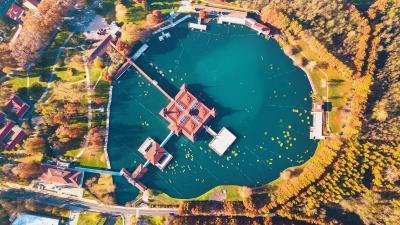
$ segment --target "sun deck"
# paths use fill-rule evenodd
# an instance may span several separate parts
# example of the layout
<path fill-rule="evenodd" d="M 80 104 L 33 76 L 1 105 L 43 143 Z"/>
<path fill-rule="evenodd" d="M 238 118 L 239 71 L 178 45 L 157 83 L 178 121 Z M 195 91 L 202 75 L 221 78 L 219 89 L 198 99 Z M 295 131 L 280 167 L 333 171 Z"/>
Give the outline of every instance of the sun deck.
<path fill-rule="evenodd" d="M 214 137 L 212 141 L 209 143 L 209 147 L 215 152 L 219 155 L 222 156 L 229 148 L 234 142 L 236 140 L 236 136 L 226 128 L 224 126 L 219 132 L 218 134 L 212 136 Z M 213 132 L 214 134 L 216 133 L 214 132 Z"/>
<path fill-rule="evenodd" d="M 208 30 L 207 29 L 207 25 L 202 24 L 198 23 L 189 23 L 188 27 L 192 29 L 196 29 L 202 31 Z"/>

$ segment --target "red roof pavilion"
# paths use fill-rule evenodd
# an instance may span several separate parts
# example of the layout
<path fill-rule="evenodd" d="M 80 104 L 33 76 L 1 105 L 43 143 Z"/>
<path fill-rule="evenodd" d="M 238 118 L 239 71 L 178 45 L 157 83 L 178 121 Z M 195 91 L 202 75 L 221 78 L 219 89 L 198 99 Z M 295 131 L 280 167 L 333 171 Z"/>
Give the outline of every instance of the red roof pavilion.
<path fill-rule="evenodd" d="M 201 102 L 193 95 L 188 91 L 185 83 L 181 88 L 177 95 L 175 96 L 174 101 L 171 101 L 166 107 L 161 110 L 160 115 L 164 117 L 170 124 L 169 124 L 168 128 L 172 131 L 178 136 L 181 132 L 192 141 L 194 142 L 196 136 L 200 130 L 208 121 L 211 117 L 215 117 L 216 112 L 214 108 L 210 109 L 205 105 Z"/>
<path fill-rule="evenodd" d="M 76 187 L 80 187 L 82 181 L 82 177 L 83 175 L 80 171 L 72 170 L 73 169 L 57 168 L 58 167 L 51 165 L 43 164 L 40 166 L 40 170 L 41 174 L 38 179 L 42 182 L 46 183 L 63 185 L 67 186 Z"/>
<path fill-rule="evenodd" d="M 19 20 L 22 16 L 24 12 L 24 9 L 23 8 L 19 6 L 14 3 L 13 3 L 9 9 L 8 10 L 6 14 L 8 17 L 15 21 Z"/>
<path fill-rule="evenodd" d="M 145 159 L 149 160 L 151 164 L 156 165 L 164 155 L 167 151 L 166 152 L 165 148 L 161 148 L 160 146 L 161 145 L 156 142 L 152 142 L 151 144 L 151 148 L 147 151 L 145 155 L 144 154 Z"/>

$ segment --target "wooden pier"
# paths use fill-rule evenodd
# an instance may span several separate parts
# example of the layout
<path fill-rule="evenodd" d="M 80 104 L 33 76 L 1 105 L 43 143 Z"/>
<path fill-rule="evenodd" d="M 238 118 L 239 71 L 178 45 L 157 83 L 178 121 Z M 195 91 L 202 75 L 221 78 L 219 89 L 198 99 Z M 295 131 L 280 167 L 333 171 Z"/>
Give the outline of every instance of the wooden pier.
<path fill-rule="evenodd" d="M 130 68 L 125 65 L 128 63 L 132 66 L 144 77 L 154 86 L 165 96 L 171 101 L 175 100 L 163 89 L 159 86 L 157 81 L 152 79 L 149 75 L 144 72 L 132 59 L 128 57 L 118 50 L 116 46 L 112 43 L 111 42 L 111 46 L 122 55 L 125 56 L 125 57 L 127 61 L 123 66 L 124 70 Z M 119 71 L 121 74 L 125 71 Z"/>

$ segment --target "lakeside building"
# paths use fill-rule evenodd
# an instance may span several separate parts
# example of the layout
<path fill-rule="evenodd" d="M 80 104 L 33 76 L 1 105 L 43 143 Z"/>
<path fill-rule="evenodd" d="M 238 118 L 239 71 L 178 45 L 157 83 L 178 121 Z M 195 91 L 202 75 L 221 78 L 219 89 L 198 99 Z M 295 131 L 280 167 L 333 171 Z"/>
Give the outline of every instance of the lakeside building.
<path fill-rule="evenodd" d="M 256 19 L 249 17 L 248 12 L 234 10 L 224 9 L 206 6 L 194 6 L 194 11 L 199 13 L 199 21 L 203 20 L 207 14 L 212 16 L 216 16 L 219 24 L 225 23 L 230 24 L 234 24 L 243 25 L 248 27 L 256 31 L 259 35 L 262 34 L 266 36 L 270 35 L 271 31 L 269 27 L 261 23 L 256 21 Z M 195 28 L 199 29 L 200 28 L 194 27 L 190 28 Z"/>
<path fill-rule="evenodd" d="M 16 115 L 18 119 L 21 119 L 26 113 L 29 109 L 30 107 L 27 103 L 23 102 L 19 96 L 15 95 L 13 95 L 9 102 L 6 104 L 6 108 Z"/>
<path fill-rule="evenodd" d="M 236 140 L 236 136 L 226 128 L 224 126 L 219 132 L 218 134 L 212 131 L 208 131 L 208 128 L 207 131 L 212 134 L 213 134 L 213 140 L 209 143 L 209 147 L 220 156 L 222 156 L 229 148 L 234 142 Z"/>
<path fill-rule="evenodd" d="M 169 122 L 168 128 L 172 131 L 178 136 L 182 133 L 193 142 L 195 141 L 197 135 L 203 126 L 213 117 L 217 114 L 214 108 L 210 109 L 187 90 L 186 84 L 181 86 L 180 90 L 173 100 L 164 108 L 160 111 L 160 115 L 164 118 Z"/>
<path fill-rule="evenodd" d="M 151 138 L 149 136 L 139 148 L 138 150 L 144 157 L 148 162 L 162 170 L 165 168 L 172 159 L 172 155 L 168 152 L 167 152 L 165 148 L 161 147 L 160 144 L 155 141 Z"/>
<path fill-rule="evenodd" d="M 93 48 L 89 50 L 87 58 L 88 62 L 92 62 L 96 57 L 101 57 L 107 51 L 108 47 L 112 44 L 116 44 L 116 43 L 120 36 L 121 35 L 119 31 L 116 32 L 111 34 L 109 34 L 104 38 L 98 42 L 97 42 L 91 47 Z"/>
<path fill-rule="evenodd" d="M 40 174 L 38 180 L 43 183 L 47 184 L 51 184 L 64 187 L 79 188 L 82 186 L 83 180 L 83 173 L 79 171 L 73 169 L 54 166 L 55 165 L 46 164 L 42 164 L 40 167 Z"/>
<path fill-rule="evenodd" d="M 24 9 L 16 4 L 14 2 L 8 10 L 6 14 L 9 18 L 15 21 L 19 21 L 22 16 L 24 13 Z"/>
<path fill-rule="evenodd" d="M 53 218 L 45 216 L 40 215 L 36 215 L 28 213 L 21 213 L 12 221 L 11 225 L 59 225 L 60 223 L 60 219 Z"/>
<path fill-rule="evenodd" d="M 325 111 L 323 108 L 323 104 L 315 103 L 313 103 L 312 111 L 311 113 L 313 117 L 313 120 L 312 125 L 310 128 L 310 139 L 314 139 L 318 140 L 321 139 L 325 139 L 325 137 L 323 134 L 323 125 L 325 122 Z"/>
<path fill-rule="evenodd" d="M 7 119 L 6 120 L 6 115 L 4 113 L 0 112 L 0 145 L 7 150 L 11 150 L 14 149 L 17 144 L 22 141 L 25 136 L 25 134 L 22 129 L 14 124 L 11 120 Z"/>

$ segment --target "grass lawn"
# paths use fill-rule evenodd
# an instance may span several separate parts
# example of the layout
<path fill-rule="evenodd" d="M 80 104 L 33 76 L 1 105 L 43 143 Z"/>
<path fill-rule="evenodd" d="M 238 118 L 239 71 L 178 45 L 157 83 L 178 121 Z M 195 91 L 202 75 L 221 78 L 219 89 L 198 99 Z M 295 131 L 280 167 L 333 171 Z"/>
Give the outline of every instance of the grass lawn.
<path fill-rule="evenodd" d="M 107 168 L 107 164 L 105 160 L 104 152 L 102 150 L 104 149 L 101 149 L 94 151 L 94 155 L 91 150 L 92 149 L 87 149 L 83 154 L 77 161 L 80 165 L 80 166 L 84 166 L 98 168 Z M 72 149 L 65 152 L 64 156 L 69 157 L 74 157 L 79 153 L 80 149 Z"/>
<path fill-rule="evenodd" d="M 140 218 L 146 221 L 150 225 L 164 225 L 165 219 L 165 217 L 161 216 L 141 216 Z"/>
<path fill-rule="evenodd" d="M 107 164 L 105 159 L 105 155 L 101 148 L 101 151 L 96 151 L 96 154 L 93 154 L 88 151 L 84 151 L 86 152 L 79 158 L 77 162 L 82 166 L 92 167 L 97 168 L 107 168 Z"/>
<path fill-rule="evenodd" d="M 38 154 L 31 155 L 21 158 L 16 159 L 17 162 L 24 162 L 22 163 L 35 162 L 39 163 L 41 162 L 43 158 L 43 154 L 41 153 L 36 153 Z"/>
<path fill-rule="evenodd" d="M 106 216 L 100 213 L 94 212 L 81 212 L 78 219 L 78 225 L 101 225 L 105 224 L 106 220 Z"/>
<path fill-rule="evenodd" d="M 212 195 L 223 190 L 225 190 L 227 194 L 227 201 L 242 201 L 242 198 L 239 193 L 239 190 L 241 186 L 231 185 L 222 185 L 224 186 L 219 186 L 214 188 L 203 194 L 195 198 L 189 199 L 183 199 L 173 198 L 168 195 L 164 193 L 159 193 L 155 192 L 154 197 L 154 201 L 150 203 L 153 204 L 172 204 L 176 205 L 185 200 L 208 200 L 210 197 Z"/>
<path fill-rule="evenodd" d="M 177 11 L 180 5 L 180 1 L 174 0 L 162 0 L 164 1 L 157 0 L 159 1 L 155 0 L 154 1 L 150 0 L 149 3 L 149 10 L 146 10 L 143 5 L 144 4 L 138 3 L 139 4 L 126 5 L 128 9 L 127 18 L 128 16 L 127 21 L 136 24 L 141 25 L 145 25 L 146 16 L 153 10 L 160 10 L 163 14 L 167 14 L 173 11 Z"/>
<path fill-rule="evenodd" d="M 104 17 L 109 23 L 115 20 L 115 1 L 113 0 L 102 0 L 100 5 L 98 6 L 100 7 L 95 7 L 94 10 L 96 13 Z M 96 0 L 87 0 L 88 5 L 92 5 Z"/>
<path fill-rule="evenodd" d="M 118 216 L 117 220 L 114 225 L 123 225 L 123 220 L 122 216 Z"/>
<path fill-rule="evenodd" d="M 351 96 L 351 91 L 352 81 L 345 77 L 337 70 L 330 67 L 320 67 L 315 69 L 311 69 L 306 66 L 306 69 L 309 73 L 317 92 L 317 97 L 321 99 L 326 95 L 327 87 L 329 91 L 328 96 L 329 96 L 328 100 L 332 105 L 332 109 L 329 113 L 329 126 L 333 134 L 340 132 L 343 124 L 344 114 L 344 110 L 347 99 Z M 297 40 L 289 39 L 289 43 L 284 43 L 283 41 L 279 41 L 280 45 L 285 49 L 296 45 L 301 51 L 293 55 L 296 61 L 300 61 L 303 57 L 307 58 L 309 62 L 314 61 L 318 64 L 330 64 L 322 58 L 319 53 L 312 49 L 308 43 L 301 39 Z M 327 76 L 328 80 L 326 79 L 325 75 Z"/>

